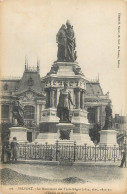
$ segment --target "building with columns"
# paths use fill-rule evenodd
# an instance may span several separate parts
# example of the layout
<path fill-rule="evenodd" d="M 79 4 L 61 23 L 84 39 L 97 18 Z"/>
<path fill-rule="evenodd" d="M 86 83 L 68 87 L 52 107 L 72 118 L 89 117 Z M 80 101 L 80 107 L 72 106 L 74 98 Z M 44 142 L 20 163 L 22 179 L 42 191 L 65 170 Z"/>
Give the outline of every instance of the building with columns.
<path fill-rule="evenodd" d="M 40 77 L 40 70 L 39 63 L 37 60 L 37 67 L 35 68 L 28 67 L 28 64 L 25 64 L 25 69 L 21 78 L 17 78 L 11 77 L 12 78 L 1 79 L 1 99 L 0 103 L 1 107 L 1 122 L 8 122 L 12 123 L 12 103 L 17 95 L 24 108 L 24 117 L 25 125 L 28 129 L 27 136 L 28 141 L 33 141 L 37 138 L 39 133 L 40 139 L 45 134 L 40 132 L 47 132 L 47 131 L 52 133 L 56 132 L 56 125 L 59 121 L 59 118 L 57 116 L 57 106 L 59 99 L 60 89 L 62 89 L 64 85 L 65 80 L 68 84 L 68 88 L 71 93 L 71 96 L 75 106 L 70 105 L 70 113 L 71 121 L 74 125 L 74 132 L 78 134 L 79 130 L 83 132 L 81 133 L 85 133 L 84 123 L 88 123 L 91 128 L 95 123 L 100 123 L 103 128 L 105 121 L 105 107 L 110 100 L 108 93 L 104 95 L 100 85 L 99 80 L 91 81 L 86 78 L 77 62 L 54 62 L 49 73 L 44 77 Z M 42 66 L 43 69 L 43 63 Z"/>

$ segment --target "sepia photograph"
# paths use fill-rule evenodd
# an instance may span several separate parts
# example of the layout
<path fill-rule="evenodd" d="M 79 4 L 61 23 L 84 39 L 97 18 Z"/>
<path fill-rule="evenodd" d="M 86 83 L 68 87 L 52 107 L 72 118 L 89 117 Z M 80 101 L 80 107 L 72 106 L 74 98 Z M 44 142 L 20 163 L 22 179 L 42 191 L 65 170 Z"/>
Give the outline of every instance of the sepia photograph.
<path fill-rule="evenodd" d="M 127 75 L 127 54 L 127 1 L 123 0 L 0 0 L 0 141 L 0 152 L 1 156 L 0 169 L 0 194 L 24 194 L 28 193 L 61 194 L 108 194 L 106 193 L 122 194 L 127 193 L 127 161 L 126 157 L 127 149 Z"/>

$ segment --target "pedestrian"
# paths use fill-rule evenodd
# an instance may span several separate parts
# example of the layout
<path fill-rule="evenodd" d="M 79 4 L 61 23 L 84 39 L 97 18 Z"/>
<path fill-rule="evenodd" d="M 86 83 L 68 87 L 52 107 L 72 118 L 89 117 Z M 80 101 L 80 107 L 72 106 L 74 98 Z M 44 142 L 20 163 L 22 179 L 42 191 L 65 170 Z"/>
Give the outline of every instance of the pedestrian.
<path fill-rule="evenodd" d="M 12 159 L 12 163 L 15 163 L 17 161 L 18 157 L 18 145 L 16 137 L 13 137 L 13 141 L 11 143 Z"/>
<path fill-rule="evenodd" d="M 8 143 L 6 146 L 7 159 L 7 163 L 10 163 L 11 155 L 11 146 L 9 142 Z"/>
<path fill-rule="evenodd" d="M 122 156 L 121 165 L 119 167 L 123 168 L 123 166 L 125 162 L 126 158 L 126 154 L 125 149 L 122 149 Z"/>
<path fill-rule="evenodd" d="M 7 155 L 6 148 L 6 144 L 5 142 L 2 149 L 3 153 L 2 160 L 3 163 L 7 163 Z"/>

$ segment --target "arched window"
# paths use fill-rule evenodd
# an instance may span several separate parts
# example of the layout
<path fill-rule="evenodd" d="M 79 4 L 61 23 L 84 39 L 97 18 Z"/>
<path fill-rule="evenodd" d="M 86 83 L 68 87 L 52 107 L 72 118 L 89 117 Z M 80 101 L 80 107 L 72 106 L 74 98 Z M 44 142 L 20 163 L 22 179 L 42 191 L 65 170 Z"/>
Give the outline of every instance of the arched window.
<path fill-rule="evenodd" d="M 2 105 L 1 110 L 1 115 L 2 119 L 8 119 L 9 117 L 9 105 Z"/>
<path fill-rule="evenodd" d="M 34 119 L 35 110 L 33 106 L 25 106 L 24 109 L 24 118 L 27 119 Z"/>

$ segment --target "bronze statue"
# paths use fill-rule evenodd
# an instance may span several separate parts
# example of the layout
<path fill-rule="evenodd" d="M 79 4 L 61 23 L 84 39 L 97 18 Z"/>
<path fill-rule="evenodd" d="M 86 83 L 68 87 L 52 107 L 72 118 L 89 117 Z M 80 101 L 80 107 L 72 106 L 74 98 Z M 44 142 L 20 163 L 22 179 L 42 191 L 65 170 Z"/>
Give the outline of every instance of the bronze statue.
<path fill-rule="evenodd" d="M 21 103 L 20 103 L 18 98 L 16 98 L 16 99 L 13 103 L 13 111 L 12 109 L 13 115 L 13 119 L 16 119 L 17 121 L 17 125 L 19 126 L 23 126 L 24 124 L 24 111 L 22 106 Z"/>
<path fill-rule="evenodd" d="M 60 90 L 59 102 L 57 108 L 57 115 L 60 119 L 60 122 L 70 122 L 69 116 L 70 104 L 70 102 L 73 106 L 74 105 L 71 98 L 70 92 L 67 88 L 68 86 L 66 82 L 64 82 L 64 89 Z"/>
<path fill-rule="evenodd" d="M 70 23 L 67 19 L 66 26 L 63 24 L 59 30 L 56 36 L 56 41 L 58 44 L 58 48 L 57 57 L 58 61 L 62 61 L 73 62 L 76 60 L 77 56 L 77 52 L 75 50 L 76 47 L 75 38 L 73 27 L 73 25 L 72 27 Z"/>
<path fill-rule="evenodd" d="M 59 30 L 56 36 L 56 41 L 58 44 L 58 50 L 57 55 L 58 61 L 66 61 L 66 38 L 67 40 L 66 35 L 66 26 L 63 24 Z"/>
<path fill-rule="evenodd" d="M 77 56 L 75 49 L 76 45 L 75 40 L 75 36 L 73 28 L 73 25 L 72 27 L 70 23 L 67 19 L 66 25 L 67 27 L 66 31 L 67 41 L 67 61 L 74 62 L 76 60 Z"/>
<path fill-rule="evenodd" d="M 105 124 L 103 128 L 105 130 L 111 129 L 113 124 L 112 112 L 111 103 L 109 102 L 105 109 L 106 115 L 105 120 Z"/>

